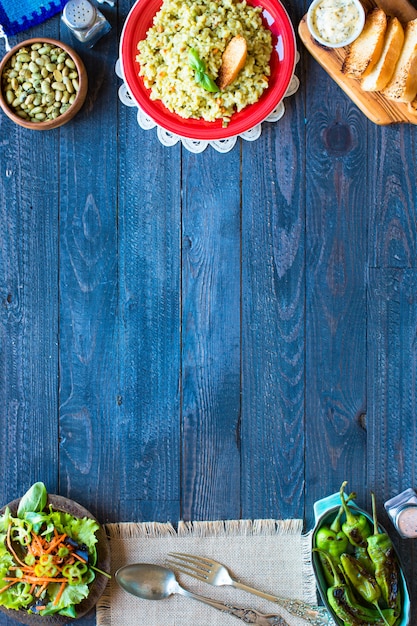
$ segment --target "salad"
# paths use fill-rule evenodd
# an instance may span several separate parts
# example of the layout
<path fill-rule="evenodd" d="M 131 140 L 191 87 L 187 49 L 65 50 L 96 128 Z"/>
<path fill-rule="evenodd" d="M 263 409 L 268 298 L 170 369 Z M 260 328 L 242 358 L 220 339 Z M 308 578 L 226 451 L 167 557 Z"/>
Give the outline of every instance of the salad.
<path fill-rule="evenodd" d="M 43 482 L 36 482 L 20 500 L 15 518 L 7 506 L 0 518 L 0 605 L 8 609 L 25 610 L 30 614 L 45 615 L 58 614 L 73 618 L 77 617 L 76 606 L 87 597 L 97 572 L 110 578 L 110 575 L 96 568 L 97 554 L 96 545 L 98 540 L 96 534 L 100 527 L 94 519 L 86 518 L 77 518 L 66 512 L 53 509 L 51 505 L 47 506 L 48 493 Z"/>

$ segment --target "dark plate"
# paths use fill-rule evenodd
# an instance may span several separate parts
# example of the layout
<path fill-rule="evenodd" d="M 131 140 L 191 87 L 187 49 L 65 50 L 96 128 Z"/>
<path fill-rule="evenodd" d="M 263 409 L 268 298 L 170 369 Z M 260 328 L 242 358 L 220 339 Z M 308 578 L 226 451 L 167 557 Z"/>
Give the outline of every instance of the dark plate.
<path fill-rule="evenodd" d="M 59 615 L 45 616 L 30 614 L 22 610 L 13 610 L 0 606 L 0 610 L 11 618 L 24 624 L 33 625 L 53 625 L 60 626 L 65 623 L 74 622 L 88 613 L 95 605 L 103 593 L 109 580 L 106 576 L 96 573 L 96 577 L 91 586 L 89 596 L 76 606 L 77 614 L 77 618 L 72 618 Z M 97 521 L 91 513 L 79 504 L 71 500 L 61 496 L 55 495 L 48 495 L 47 507 L 51 504 L 54 510 L 65 512 L 79 518 L 87 517 Z M 106 572 L 110 572 L 110 548 L 104 529 L 101 524 L 96 536 L 98 540 L 96 545 L 97 551 L 97 560 L 96 567 Z M 13 516 L 16 516 L 20 498 L 19 498 L 0 509 L 0 513 L 3 514 L 7 505 Z"/>
<path fill-rule="evenodd" d="M 312 547 L 315 547 L 315 538 L 319 529 L 323 526 L 331 524 L 338 512 L 341 503 L 339 492 L 314 503 L 315 525 L 312 535 Z M 318 554 L 312 551 L 312 563 L 318 590 L 324 604 L 330 613 L 333 619 L 338 626 L 344 626 L 342 621 L 338 619 L 329 605 L 327 599 L 327 591 L 328 585 L 326 581 Z M 410 599 L 406 581 L 397 552 L 396 554 L 400 567 L 402 602 L 402 612 L 400 621 L 395 626 L 408 626 L 410 617 Z M 373 526 L 372 516 L 358 507 L 350 501 L 349 505 L 355 513 L 360 513 L 366 516 Z M 380 531 L 386 533 L 385 529 L 379 524 Z"/>

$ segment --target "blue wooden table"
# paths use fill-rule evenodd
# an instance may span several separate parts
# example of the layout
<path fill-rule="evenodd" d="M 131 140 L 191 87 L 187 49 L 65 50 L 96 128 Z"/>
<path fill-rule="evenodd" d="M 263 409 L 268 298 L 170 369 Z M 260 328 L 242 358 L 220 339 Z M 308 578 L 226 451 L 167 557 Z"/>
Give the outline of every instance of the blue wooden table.
<path fill-rule="evenodd" d="M 29 132 L 0 115 L 0 200 L 1 466 L 0 501 L 4 504 L 22 494 L 34 481 L 44 480 L 49 492 L 75 499 L 104 522 L 303 517 L 306 531 L 313 526 L 313 502 L 337 490 L 344 479 L 357 493 L 357 503 L 369 509 L 371 489 L 376 493 L 381 521 L 389 524 L 382 503 L 407 487 L 417 487 L 416 377 L 417 293 L 417 217 L 416 212 L 417 128 L 410 125 L 380 127 L 370 123 L 297 41 L 301 56 L 296 72 L 302 82 L 299 91 L 286 101 L 286 113 L 279 123 L 264 125 L 261 137 L 255 142 L 240 140 L 227 155 L 211 149 L 194 155 L 179 144 L 169 149 L 137 125 L 135 110 L 121 104 L 117 94 L 121 82 L 114 72 L 121 28 L 134 1 L 118 0 L 116 8 L 102 7 L 113 30 L 91 50 L 76 44 L 58 16 L 10 40 L 11 45 L 29 37 L 53 37 L 74 45 L 86 64 L 90 82 L 86 105 L 72 123 L 51 132 Z M 417 600 L 415 541 L 401 540 L 389 526 L 404 562 L 413 598 Z M 305 1 L 284 2 L 295 28 L 307 8 Z M 80 626 L 94 626 L 95 616 L 80 620 Z M 0 615 L 1 625 L 16 624 Z"/>

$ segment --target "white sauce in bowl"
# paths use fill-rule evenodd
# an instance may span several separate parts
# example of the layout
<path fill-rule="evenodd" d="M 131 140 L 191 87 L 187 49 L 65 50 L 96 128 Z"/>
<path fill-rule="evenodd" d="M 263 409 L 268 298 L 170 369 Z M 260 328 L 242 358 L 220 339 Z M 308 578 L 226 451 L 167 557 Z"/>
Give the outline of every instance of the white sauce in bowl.
<path fill-rule="evenodd" d="M 311 15 L 311 20 L 312 26 L 323 41 L 333 44 L 338 44 L 347 40 L 352 36 L 357 27 L 360 16 L 358 8 L 356 4 L 353 0 L 321 0 L 314 8 Z"/>

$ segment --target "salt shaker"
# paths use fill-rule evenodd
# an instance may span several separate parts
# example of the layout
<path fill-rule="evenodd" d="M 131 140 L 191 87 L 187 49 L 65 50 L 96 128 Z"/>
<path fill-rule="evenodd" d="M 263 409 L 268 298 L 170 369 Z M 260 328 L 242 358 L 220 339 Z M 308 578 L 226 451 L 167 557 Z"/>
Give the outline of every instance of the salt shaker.
<path fill-rule="evenodd" d="M 417 494 L 414 490 L 410 488 L 401 493 L 389 500 L 384 504 L 386 510 L 400 536 L 404 538 L 417 538 Z"/>
<path fill-rule="evenodd" d="M 98 40 L 112 28 L 103 14 L 87 0 L 69 0 L 63 9 L 62 20 L 67 26 L 79 41 L 88 45 L 88 47 L 93 47 Z"/>

